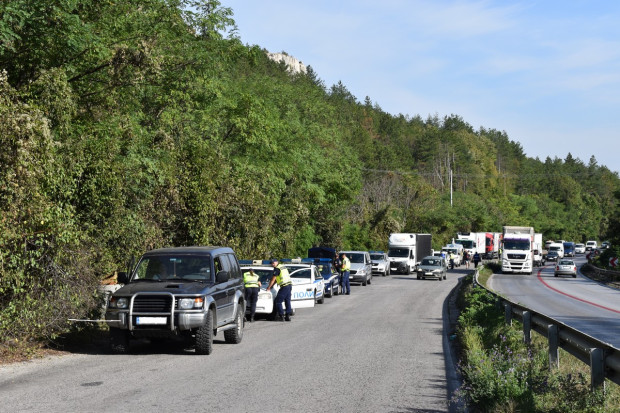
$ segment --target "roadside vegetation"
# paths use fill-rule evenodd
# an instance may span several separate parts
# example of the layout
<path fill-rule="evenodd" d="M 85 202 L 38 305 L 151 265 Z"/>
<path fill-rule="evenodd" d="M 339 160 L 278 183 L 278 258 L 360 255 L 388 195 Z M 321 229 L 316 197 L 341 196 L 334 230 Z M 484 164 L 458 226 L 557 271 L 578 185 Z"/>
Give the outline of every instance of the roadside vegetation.
<path fill-rule="evenodd" d="M 502 225 L 530 225 L 550 239 L 612 239 L 618 233 L 620 178 L 593 158 L 583 161 L 567 154 L 565 158 L 532 159 L 503 131 L 481 127 L 476 130 L 458 115 L 422 117 L 416 114 L 389 114 L 367 96 L 360 102 L 342 82 L 326 86 L 314 70 L 292 75 L 283 64 L 271 61 L 259 45 L 244 45 L 238 38 L 232 11 L 219 1 L 161 0 L 132 1 L 52 0 L 5 0 L 0 3 L 0 289 L 0 353 L 54 340 L 74 327 L 68 318 L 89 318 L 101 305 L 94 291 L 101 280 L 125 269 L 131 257 L 158 246 L 225 245 L 234 248 L 240 258 L 303 256 L 309 247 L 319 244 L 348 249 L 385 249 L 390 232 L 431 232 L 436 250 L 461 231 L 500 231 Z M 450 198 L 449 172 L 454 172 L 453 207 Z"/>
<path fill-rule="evenodd" d="M 471 412 L 587 412 L 598 413 L 620 411 L 620 387 L 611 381 L 606 381 L 606 391 L 590 391 L 589 367 L 564 351 L 560 349 L 560 368 L 553 371 L 549 371 L 548 346 L 545 338 L 533 332 L 532 342 L 528 347 L 523 340 L 522 327 L 517 321 L 511 326 L 505 323 L 503 311 L 497 308 L 494 297 L 481 288 L 473 286 L 473 275 L 466 276 L 458 301 L 460 312 L 457 335 L 462 352 L 459 363 L 463 384 L 455 397 L 466 404 Z"/>

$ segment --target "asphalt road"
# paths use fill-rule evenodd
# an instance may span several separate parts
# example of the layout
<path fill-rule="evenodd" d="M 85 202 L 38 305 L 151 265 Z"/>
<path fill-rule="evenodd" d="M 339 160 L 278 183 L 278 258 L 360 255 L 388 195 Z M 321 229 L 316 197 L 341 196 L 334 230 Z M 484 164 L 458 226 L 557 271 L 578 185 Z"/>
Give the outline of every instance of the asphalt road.
<path fill-rule="evenodd" d="M 260 320 L 246 325 L 242 344 L 224 344 L 223 336 L 217 335 L 212 355 L 200 356 L 173 343 L 154 345 L 144 341 L 132 345 L 132 355 L 111 355 L 104 346 L 97 350 L 0 367 L 0 411 L 74 412 L 207 411 L 243 412 L 299 412 L 322 411 L 357 412 L 449 412 L 448 399 L 456 384 L 453 361 L 449 351 L 445 316 L 447 297 L 465 270 L 449 272 L 447 281 L 418 280 L 413 276 L 374 277 L 372 285 L 365 287 L 354 285 L 350 296 L 337 296 L 314 308 L 298 310 L 291 323 Z"/>
<path fill-rule="evenodd" d="M 620 291 L 595 282 L 580 274 L 575 278 L 564 276 L 554 277 L 554 263 L 549 263 L 531 276 L 512 274 L 496 274 L 491 277 L 489 287 L 514 301 L 553 318 L 620 349 Z M 585 263 L 585 258 L 581 255 L 574 258 L 578 268 Z"/>

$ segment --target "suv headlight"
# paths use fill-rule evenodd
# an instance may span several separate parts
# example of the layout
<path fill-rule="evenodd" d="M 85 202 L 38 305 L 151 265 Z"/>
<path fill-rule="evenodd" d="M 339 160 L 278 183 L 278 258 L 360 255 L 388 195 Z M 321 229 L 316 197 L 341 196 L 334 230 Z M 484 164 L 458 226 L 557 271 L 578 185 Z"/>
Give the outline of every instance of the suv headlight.
<path fill-rule="evenodd" d="M 200 297 L 198 298 L 183 298 L 179 299 L 178 304 L 178 308 L 182 310 L 187 310 L 197 308 L 202 308 L 204 302 L 204 298 Z"/>
<path fill-rule="evenodd" d="M 365 269 L 359 269 L 357 272 L 358 275 L 365 275 L 366 271 Z"/>
<path fill-rule="evenodd" d="M 116 297 L 112 296 L 110 299 L 109 303 L 109 307 L 111 308 L 124 309 L 128 308 L 129 301 L 128 298 L 124 297 Z"/>

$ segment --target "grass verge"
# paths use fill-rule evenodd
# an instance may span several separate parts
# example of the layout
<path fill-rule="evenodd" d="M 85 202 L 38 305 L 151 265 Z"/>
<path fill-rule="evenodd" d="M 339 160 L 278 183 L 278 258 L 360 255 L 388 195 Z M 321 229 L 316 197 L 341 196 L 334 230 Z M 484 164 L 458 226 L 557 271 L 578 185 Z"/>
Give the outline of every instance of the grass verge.
<path fill-rule="evenodd" d="M 515 322 L 512 326 L 505 324 L 503 311 L 496 307 L 494 297 L 483 289 L 473 286 L 473 276 L 467 276 L 457 303 L 461 307 L 457 330 L 457 335 L 462 351 L 458 367 L 463 378 L 463 384 L 454 397 L 467 406 L 471 412 L 596 412 L 620 412 L 620 388 L 614 382 L 606 381 L 606 391 L 590 391 L 589 367 L 565 352 L 560 352 L 560 369 L 549 370 L 548 348 L 546 339 L 534 332 L 532 342 L 529 346 L 524 343 L 521 325 Z"/>

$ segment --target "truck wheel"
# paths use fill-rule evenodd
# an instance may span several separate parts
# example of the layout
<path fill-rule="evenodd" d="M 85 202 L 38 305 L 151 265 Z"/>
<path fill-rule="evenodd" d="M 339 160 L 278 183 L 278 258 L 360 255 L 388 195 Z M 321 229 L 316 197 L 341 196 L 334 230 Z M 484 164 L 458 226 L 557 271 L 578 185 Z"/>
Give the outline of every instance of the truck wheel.
<path fill-rule="evenodd" d="M 201 326 L 196 332 L 195 339 L 195 348 L 196 354 L 204 355 L 208 355 L 212 353 L 213 343 L 213 314 L 211 310 L 208 310 L 205 325 Z"/>
<path fill-rule="evenodd" d="M 238 344 L 241 342 L 243 335 L 243 330 L 244 324 L 242 315 L 241 310 L 241 303 L 240 303 L 234 323 L 235 324 L 235 328 L 228 330 L 224 331 L 224 335 L 226 343 L 233 344 Z"/>
<path fill-rule="evenodd" d="M 117 354 L 127 354 L 129 351 L 129 331 L 118 328 L 110 327 L 110 349 L 112 353 Z"/>

